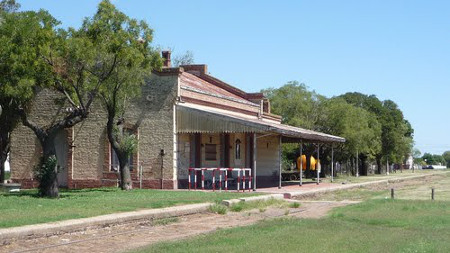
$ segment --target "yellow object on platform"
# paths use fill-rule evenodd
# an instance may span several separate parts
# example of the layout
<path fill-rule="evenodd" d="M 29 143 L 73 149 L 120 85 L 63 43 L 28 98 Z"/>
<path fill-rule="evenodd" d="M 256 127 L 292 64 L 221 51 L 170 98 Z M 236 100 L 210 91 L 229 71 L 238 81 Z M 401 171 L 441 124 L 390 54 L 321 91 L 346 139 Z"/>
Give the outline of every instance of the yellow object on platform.
<path fill-rule="evenodd" d="M 302 155 L 301 159 L 300 160 L 300 156 L 297 158 L 297 170 L 301 169 L 300 168 L 300 161 L 301 160 L 303 164 L 302 163 L 303 167 L 302 165 L 302 170 L 305 171 L 307 167 L 306 162 L 306 155 Z"/>
<path fill-rule="evenodd" d="M 310 170 L 315 171 L 317 167 L 318 163 L 320 163 L 320 159 L 319 161 L 317 160 L 312 156 L 310 158 Z M 303 164 L 302 163 L 302 168 L 304 172 L 307 168 L 307 166 L 306 155 L 302 155 L 301 160 Z M 297 170 L 299 170 L 300 166 L 300 155 L 297 159 Z"/>
<path fill-rule="evenodd" d="M 311 155 L 310 162 L 310 170 L 315 171 L 316 169 L 316 163 L 317 163 L 316 159 L 312 156 Z"/>

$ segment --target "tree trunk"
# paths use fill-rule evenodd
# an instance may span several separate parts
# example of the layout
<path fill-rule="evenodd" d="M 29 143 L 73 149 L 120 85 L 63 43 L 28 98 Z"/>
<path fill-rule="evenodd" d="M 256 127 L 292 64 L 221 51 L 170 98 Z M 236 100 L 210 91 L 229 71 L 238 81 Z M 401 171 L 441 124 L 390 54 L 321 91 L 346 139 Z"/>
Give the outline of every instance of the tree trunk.
<path fill-rule="evenodd" d="M 118 154 L 120 174 L 120 186 L 122 190 L 131 190 L 132 188 L 132 183 L 129 165 L 129 160 L 127 156 L 126 155 L 119 151 L 119 152 L 116 151 L 117 155 Z M 119 153 L 122 153 L 122 154 L 119 155 Z"/>
<path fill-rule="evenodd" d="M 361 175 L 366 176 L 368 175 L 367 157 L 364 155 L 360 155 L 361 159 L 360 157 L 361 165 Z"/>
<path fill-rule="evenodd" d="M 377 174 L 381 174 L 382 172 L 382 170 L 381 157 L 376 157 L 377 170 Z"/>
<path fill-rule="evenodd" d="M 5 163 L 7 159 L 10 149 L 10 134 L 11 130 L 9 129 L 2 129 L 3 132 L 0 133 L 0 183 L 3 183 L 5 179 Z"/>
<path fill-rule="evenodd" d="M 5 161 L 1 158 L 0 159 L 0 184 L 4 182 L 5 180 L 5 164 L 4 166 Z"/>
<path fill-rule="evenodd" d="M 58 168 L 56 160 L 55 139 L 55 135 L 51 134 L 44 138 L 44 141 L 41 143 L 43 151 L 43 155 L 39 170 L 39 173 L 44 176 L 39 180 L 39 192 L 41 196 L 53 198 L 58 198 L 59 196 L 58 180 L 57 177 L 58 172 Z M 54 162 L 51 160 L 54 159 Z"/>
<path fill-rule="evenodd" d="M 119 161 L 120 181 L 120 188 L 123 190 L 132 190 L 132 184 L 129 166 L 129 156 L 133 154 L 127 154 L 126 151 L 121 148 L 120 144 L 120 138 L 123 138 L 123 125 L 119 124 L 119 128 L 120 135 L 114 134 L 114 117 L 116 114 L 114 107 L 109 107 L 108 110 L 107 133 L 108 139 L 112 148 L 116 154 Z"/>
<path fill-rule="evenodd" d="M 5 179 L 5 162 L 6 162 L 9 151 L 9 148 L 4 145 L 3 144 L 5 143 L 1 143 L 6 140 L 0 140 L 0 183 L 3 183 Z M 9 140 L 8 141 L 9 143 Z"/>

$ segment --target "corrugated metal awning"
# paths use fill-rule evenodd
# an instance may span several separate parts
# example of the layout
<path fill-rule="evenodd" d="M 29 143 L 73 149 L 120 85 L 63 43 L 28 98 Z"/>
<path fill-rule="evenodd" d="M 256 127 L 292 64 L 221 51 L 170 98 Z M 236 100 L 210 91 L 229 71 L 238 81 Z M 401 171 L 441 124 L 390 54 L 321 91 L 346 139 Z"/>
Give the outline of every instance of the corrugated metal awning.
<path fill-rule="evenodd" d="M 203 108 L 200 106 L 186 103 L 176 105 L 177 133 L 242 133 L 246 132 L 251 133 L 274 133 L 282 135 L 284 142 L 300 142 L 304 141 L 317 142 L 345 142 L 344 138 L 314 131 L 290 126 L 249 117 L 247 118 L 211 108 Z"/>

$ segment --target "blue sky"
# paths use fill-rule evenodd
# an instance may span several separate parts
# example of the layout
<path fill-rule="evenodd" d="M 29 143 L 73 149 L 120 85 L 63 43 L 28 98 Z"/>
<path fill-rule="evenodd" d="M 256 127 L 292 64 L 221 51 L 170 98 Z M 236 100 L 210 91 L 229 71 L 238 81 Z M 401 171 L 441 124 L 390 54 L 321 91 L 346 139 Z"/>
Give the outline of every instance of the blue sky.
<path fill-rule="evenodd" d="M 381 99 L 391 99 L 398 104 L 415 130 L 416 147 L 423 152 L 440 153 L 450 149 L 450 108 L 448 100 L 450 93 L 450 14 L 450 1 L 416 1 L 412 0 L 358 1 L 239 1 L 235 0 L 219 1 L 184 1 L 114 0 L 116 6 L 130 16 L 147 21 L 155 31 L 154 44 L 164 49 L 172 48 L 175 55 L 190 49 L 194 54 L 196 63 L 207 63 L 211 74 L 246 91 L 252 92 L 271 87 L 278 87 L 293 79 L 302 82 L 319 93 L 329 97 L 352 91 L 376 95 Z M 99 1 L 83 0 L 39 0 L 19 0 L 25 10 L 45 8 L 66 26 L 78 27 L 84 17 L 92 15 Z"/>

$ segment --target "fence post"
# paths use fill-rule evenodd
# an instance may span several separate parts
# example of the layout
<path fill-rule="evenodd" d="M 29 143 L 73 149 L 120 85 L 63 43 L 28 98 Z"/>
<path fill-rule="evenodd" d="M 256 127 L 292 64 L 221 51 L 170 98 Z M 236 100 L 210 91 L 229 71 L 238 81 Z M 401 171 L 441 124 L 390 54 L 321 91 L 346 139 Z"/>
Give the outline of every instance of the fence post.
<path fill-rule="evenodd" d="M 194 169 L 194 188 L 196 191 L 197 187 L 197 170 Z"/>
<path fill-rule="evenodd" d="M 201 176 L 202 184 L 201 182 L 202 188 L 202 190 L 206 189 L 204 187 L 204 178 L 205 180 L 204 173 L 204 169 L 201 169 Z"/>
<path fill-rule="evenodd" d="M 191 168 L 189 168 L 188 171 L 188 188 L 190 192 L 191 189 Z"/>
<path fill-rule="evenodd" d="M 242 189 L 244 193 L 245 191 L 245 178 L 246 180 L 245 174 L 245 170 L 242 170 L 243 174 L 243 179 L 242 180 L 243 184 Z"/>
<path fill-rule="evenodd" d="M 221 192 L 222 190 L 222 170 L 219 169 L 219 186 Z"/>
<path fill-rule="evenodd" d="M 391 199 L 394 199 L 394 188 L 391 188 Z"/>
<path fill-rule="evenodd" d="M 212 170 L 212 183 L 213 191 L 215 191 L 215 170 L 216 169 Z"/>
<path fill-rule="evenodd" d="M 238 172 L 237 183 L 237 190 L 239 193 L 240 189 L 240 172 L 238 169 L 237 174 Z M 245 181 L 244 184 L 245 186 Z"/>
<path fill-rule="evenodd" d="M 228 170 L 225 170 L 225 191 L 228 191 Z"/>
<path fill-rule="evenodd" d="M 248 172 L 249 172 L 249 175 L 248 188 L 249 192 L 250 192 L 252 188 L 252 179 L 253 181 L 252 176 L 252 171 L 250 168 Z"/>
<path fill-rule="evenodd" d="M 431 199 L 434 200 L 435 189 L 433 187 L 431 190 Z"/>

